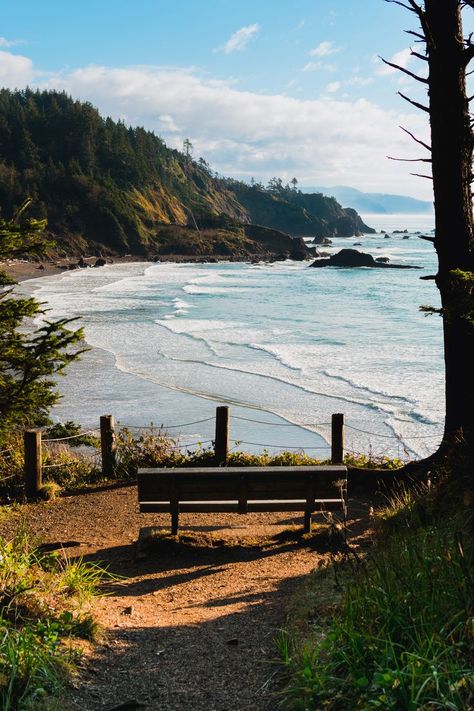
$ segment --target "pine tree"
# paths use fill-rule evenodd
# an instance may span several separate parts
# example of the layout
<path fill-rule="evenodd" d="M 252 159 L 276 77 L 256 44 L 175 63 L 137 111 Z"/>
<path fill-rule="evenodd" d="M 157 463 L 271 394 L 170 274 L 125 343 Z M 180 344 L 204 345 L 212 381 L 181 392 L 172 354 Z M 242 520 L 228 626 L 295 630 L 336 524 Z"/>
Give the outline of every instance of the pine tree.
<path fill-rule="evenodd" d="M 0 366 L 0 442 L 13 430 L 21 427 L 42 425 L 48 422 L 48 413 L 59 397 L 53 376 L 61 371 L 82 352 L 76 348 L 83 335 L 81 329 L 73 331 L 68 328 L 71 319 L 51 321 L 46 318 L 46 312 L 39 303 L 32 298 L 17 298 L 7 286 L 13 283 L 4 272 L 0 270 Z M 24 220 L 24 213 L 31 201 L 26 200 L 11 221 L 0 218 L 0 261 L 29 254 L 41 254 L 47 245 L 42 235 L 46 221 Z M 29 321 L 40 316 L 43 324 L 35 331 L 24 327 Z"/>

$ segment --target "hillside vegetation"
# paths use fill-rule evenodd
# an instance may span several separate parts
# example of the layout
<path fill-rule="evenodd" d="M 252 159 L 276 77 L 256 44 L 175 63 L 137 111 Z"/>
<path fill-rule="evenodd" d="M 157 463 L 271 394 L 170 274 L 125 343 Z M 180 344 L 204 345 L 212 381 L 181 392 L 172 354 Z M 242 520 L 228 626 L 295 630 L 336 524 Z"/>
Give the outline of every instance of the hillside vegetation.
<path fill-rule="evenodd" d="M 169 148 L 156 134 L 139 127 L 134 128 L 101 116 L 91 104 L 75 101 L 64 93 L 0 90 L 0 201 L 5 217 L 9 217 L 28 195 L 34 199 L 35 218 L 48 218 L 48 228 L 58 245 L 70 253 L 132 254 L 207 253 L 244 255 L 291 250 L 291 242 L 278 237 L 277 248 L 264 232 L 249 233 L 245 225 L 258 224 L 294 236 L 313 235 L 348 236 L 369 230 L 354 211 L 343 209 L 335 199 L 318 194 L 308 195 L 284 185 L 276 178 L 265 187 L 259 184 L 250 185 L 218 177 L 203 159 L 194 160 L 191 156 Z M 172 238 L 173 230 L 162 230 L 166 226 L 179 226 Z M 266 244 L 259 243 L 259 236 L 265 236 Z"/>

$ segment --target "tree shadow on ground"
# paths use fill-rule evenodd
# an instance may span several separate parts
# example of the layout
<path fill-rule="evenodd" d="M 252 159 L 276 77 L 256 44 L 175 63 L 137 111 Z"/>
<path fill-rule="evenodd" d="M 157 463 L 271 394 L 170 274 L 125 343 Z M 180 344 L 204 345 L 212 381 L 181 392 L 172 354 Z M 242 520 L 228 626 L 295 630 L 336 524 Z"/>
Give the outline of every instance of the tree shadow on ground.
<path fill-rule="evenodd" d="M 215 609 L 213 618 L 194 624 L 177 624 L 173 626 L 153 627 L 130 626 L 111 631 L 107 644 L 99 647 L 84 667 L 80 685 L 73 690 L 71 709 L 85 711 L 110 711 L 123 708 L 149 711 L 276 711 L 281 700 L 282 668 L 279 662 L 276 640 L 285 617 L 285 606 L 292 593 L 306 576 L 302 575 L 282 580 L 273 591 L 262 594 L 254 591 L 232 597 L 210 600 L 204 604 Z M 225 606 L 238 603 L 238 610 L 229 614 L 225 614 Z"/>

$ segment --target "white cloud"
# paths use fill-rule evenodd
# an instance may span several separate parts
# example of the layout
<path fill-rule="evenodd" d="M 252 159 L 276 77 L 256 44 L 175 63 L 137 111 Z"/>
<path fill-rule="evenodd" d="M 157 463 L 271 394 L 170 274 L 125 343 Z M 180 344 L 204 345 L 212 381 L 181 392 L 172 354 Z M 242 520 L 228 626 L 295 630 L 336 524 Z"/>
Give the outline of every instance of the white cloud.
<path fill-rule="evenodd" d="M 8 48 L 21 44 L 25 44 L 24 40 L 9 40 L 3 37 L 0 37 L 0 47 Z"/>
<path fill-rule="evenodd" d="M 158 116 L 158 121 L 157 128 L 159 133 L 176 133 L 180 131 L 179 127 L 176 124 L 173 118 L 170 114 L 162 114 Z"/>
<path fill-rule="evenodd" d="M 336 98 L 333 93 L 344 87 L 344 81 L 329 84 L 329 96 L 313 99 L 304 99 L 278 94 L 259 94 L 238 89 L 233 82 L 213 79 L 195 69 L 160 66 L 134 66 L 123 68 L 92 66 L 51 74 L 38 72 L 29 58 L 0 50 L 0 87 L 23 88 L 28 85 L 34 88 L 64 90 L 75 98 L 91 101 L 103 115 L 123 120 L 130 125 L 141 125 L 161 135 L 169 145 L 180 149 L 184 138 L 188 137 L 194 144 L 196 156 L 202 155 L 221 174 L 264 179 L 277 175 L 289 181 L 295 174 L 301 184 L 347 184 L 366 190 L 403 193 L 428 198 L 431 192 L 428 181 L 418 181 L 410 176 L 406 165 L 385 160 L 387 154 L 403 157 L 410 154 L 411 142 L 397 127 L 403 125 L 427 142 L 429 134 L 424 115 L 415 112 L 404 114 L 386 110 L 365 99 Z M 367 79 L 354 77 L 345 82 L 363 85 Z"/>
<path fill-rule="evenodd" d="M 341 48 L 335 47 L 334 46 L 333 42 L 327 41 L 323 41 L 316 47 L 310 50 L 308 54 L 312 57 L 322 57 L 329 56 L 335 54 L 339 52 Z"/>
<path fill-rule="evenodd" d="M 203 77 L 194 69 L 162 67 L 132 67 L 116 69 L 98 66 L 90 66 L 49 78 L 42 86 L 65 91 L 80 99 L 91 101 L 104 114 L 122 118 L 131 125 L 142 125 L 157 132 L 173 147 L 181 148 L 183 139 L 189 137 L 195 147 L 195 156 L 202 155 L 221 174 L 267 179 L 276 174 L 287 180 L 296 175 L 301 184 L 348 184 L 366 190 L 408 193 L 428 198 L 427 181 L 417 181 L 410 177 L 406 165 L 386 160 L 386 155 L 406 156 L 411 147 L 409 138 L 397 128 L 401 124 L 418 134 L 422 140 L 427 140 L 428 135 L 423 116 L 416 113 L 403 115 L 387 111 L 364 99 L 353 101 L 328 97 L 311 100 L 306 100 L 278 94 L 268 95 L 239 90 L 230 82 Z"/>
<path fill-rule="evenodd" d="M 244 49 L 248 43 L 258 35 L 260 29 L 259 25 L 256 23 L 241 28 L 232 34 L 228 41 L 223 46 L 218 48 L 216 51 L 221 51 L 227 54 Z"/>
<path fill-rule="evenodd" d="M 303 67 L 302 71 L 304 72 L 322 70 L 333 72 L 337 68 L 335 64 L 319 62 L 309 62 Z"/>
<path fill-rule="evenodd" d="M 0 86 L 12 89 L 24 87 L 34 79 L 35 75 L 32 61 L 28 58 L 24 56 L 14 54 L 0 50 Z"/>
<path fill-rule="evenodd" d="M 345 87 L 349 87 L 353 86 L 364 87 L 371 84 L 374 81 L 372 77 L 363 77 L 355 76 L 349 79 L 341 81 L 336 81 L 332 82 L 327 85 L 326 90 L 330 93 L 334 93 Z"/>
<path fill-rule="evenodd" d="M 372 77 L 359 77 L 357 76 L 347 80 L 346 85 L 361 86 L 366 86 L 370 85 L 374 81 Z"/>

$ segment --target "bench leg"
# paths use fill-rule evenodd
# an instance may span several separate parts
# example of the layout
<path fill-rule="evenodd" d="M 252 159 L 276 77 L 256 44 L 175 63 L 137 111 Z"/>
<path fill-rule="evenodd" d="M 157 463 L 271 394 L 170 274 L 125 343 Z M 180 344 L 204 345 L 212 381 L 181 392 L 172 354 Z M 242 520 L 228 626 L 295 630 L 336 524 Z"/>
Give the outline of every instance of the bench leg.
<path fill-rule="evenodd" d="M 310 511 L 305 511 L 304 518 L 304 532 L 306 533 L 310 533 L 312 529 L 312 512 Z"/>
<path fill-rule="evenodd" d="M 179 526 L 179 509 L 177 508 L 171 512 L 171 533 L 172 535 L 176 535 L 178 534 Z"/>

